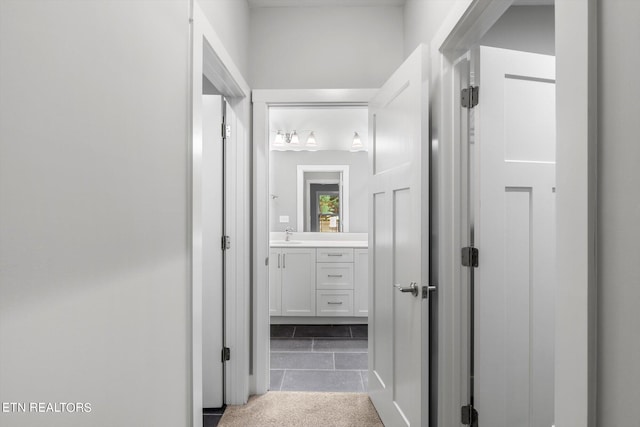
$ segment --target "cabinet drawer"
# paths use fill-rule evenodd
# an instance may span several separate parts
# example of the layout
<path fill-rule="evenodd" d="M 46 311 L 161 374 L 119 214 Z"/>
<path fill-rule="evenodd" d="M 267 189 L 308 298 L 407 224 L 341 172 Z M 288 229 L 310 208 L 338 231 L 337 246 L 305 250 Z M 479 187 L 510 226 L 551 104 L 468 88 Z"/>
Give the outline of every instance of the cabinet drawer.
<path fill-rule="evenodd" d="M 353 262 L 354 256 L 353 248 L 317 248 L 317 262 Z"/>
<path fill-rule="evenodd" d="M 353 263 L 318 263 L 316 267 L 316 289 L 353 289 L 354 266 Z"/>
<path fill-rule="evenodd" d="M 316 313 L 317 316 L 353 316 L 353 291 L 333 291 L 322 290 L 317 291 L 316 304 L 317 302 Z"/>

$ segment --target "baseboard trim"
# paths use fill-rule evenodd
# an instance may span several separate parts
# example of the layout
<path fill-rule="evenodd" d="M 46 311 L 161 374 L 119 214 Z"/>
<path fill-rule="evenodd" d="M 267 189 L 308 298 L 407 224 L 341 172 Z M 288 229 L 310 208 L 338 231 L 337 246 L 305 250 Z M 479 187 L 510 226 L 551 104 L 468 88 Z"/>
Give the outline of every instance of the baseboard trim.
<path fill-rule="evenodd" d="M 270 319 L 270 323 L 274 325 L 287 325 L 291 324 L 304 325 L 345 325 L 368 324 L 368 317 L 294 317 L 286 316 L 288 317 L 272 316 Z"/>

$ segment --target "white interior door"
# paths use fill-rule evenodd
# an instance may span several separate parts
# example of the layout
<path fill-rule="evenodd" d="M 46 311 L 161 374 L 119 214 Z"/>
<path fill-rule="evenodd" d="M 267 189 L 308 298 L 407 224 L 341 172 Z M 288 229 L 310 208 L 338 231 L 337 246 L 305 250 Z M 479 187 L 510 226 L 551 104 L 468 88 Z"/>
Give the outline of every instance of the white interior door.
<path fill-rule="evenodd" d="M 477 154 L 475 241 L 480 253 L 475 284 L 475 372 L 474 405 L 478 412 L 479 427 L 549 427 L 553 424 L 554 402 L 554 296 L 555 206 L 555 57 L 494 48 L 482 47 L 472 53 L 472 78 L 479 87 L 480 101 L 474 111 L 475 127 L 473 143 Z"/>
<path fill-rule="evenodd" d="M 223 295 L 223 254 L 220 242 L 223 231 L 223 142 L 220 130 L 223 119 L 223 98 L 218 95 L 203 95 L 203 141 L 202 164 L 202 220 L 203 238 L 202 243 L 203 265 L 203 288 L 202 292 L 203 334 L 202 342 L 203 362 L 203 408 L 219 408 L 223 406 L 223 391 L 224 379 L 221 353 L 223 346 Z"/>
<path fill-rule="evenodd" d="M 422 426 L 428 423 L 428 301 L 422 298 L 422 286 L 428 286 L 428 175 L 428 91 L 426 73 L 426 49 L 421 45 L 387 81 L 369 104 L 369 123 L 372 140 L 369 153 L 370 163 L 370 219 L 369 223 L 370 249 L 370 276 L 372 280 L 372 291 L 370 295 L 369 394 L 384 424 L 388 426 Z M 413 282 L 418 288 L 417 295 L 394 288 L 395 283 L 407 289 Z"/>

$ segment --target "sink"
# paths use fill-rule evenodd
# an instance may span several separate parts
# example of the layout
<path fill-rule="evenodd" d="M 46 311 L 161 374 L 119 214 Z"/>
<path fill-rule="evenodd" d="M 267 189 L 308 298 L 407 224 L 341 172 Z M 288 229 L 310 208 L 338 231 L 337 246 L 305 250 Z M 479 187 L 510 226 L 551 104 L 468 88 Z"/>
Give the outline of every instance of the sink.
<path fill-rule="evenodd" d="M 277 240 L 275 241 L 270 241 L 270 244 L 273 245 L 281 245 L 286 244 L 284 245 L 299 244 L 303 243 L 300 241 L 289 241 L 281 240 Z"/>

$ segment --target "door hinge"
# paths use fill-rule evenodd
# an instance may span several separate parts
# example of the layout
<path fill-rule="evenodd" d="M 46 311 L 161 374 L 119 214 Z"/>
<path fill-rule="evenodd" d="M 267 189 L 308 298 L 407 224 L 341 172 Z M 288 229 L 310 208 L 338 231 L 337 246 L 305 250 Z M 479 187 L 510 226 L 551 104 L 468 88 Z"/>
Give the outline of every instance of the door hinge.
<path fill-rule="evenodd" d="M 224 140 L 229 139 L 231 136 L 231 126 L 223 122 L 221 128 L 221 135 Z"/>
<path fill-rule="evenodd" d="M 478 420 L 478 413 L 472 405 L 466 405 L 461 408 L 461 423 L 464 425 L 477 426 Z"/>
<path fill-rule="evenodd" d="M 229 361 L 231 356 L 230 355 L 230 348 L 226 347 L 223 347 L 222 352 L 222 362 Z"/>
<path fill-rule="evenodd" d="M 226 236 L 222 236 L 221 241 L 221 246 L 222 250 L 227 250 L 231 248 L 231 242 L 230 237 L 225 235 Z"/>
<path fill-rule="evenodd" d="M 462 248 L 462 265 L 468 267 L 478 267 L 479 261 L 479 250 L 471 245 L 470 247 L 466 247 Z"/>
<path fill-rule="evenodd" d="M 479 99 L 479 88 L 476 86 L 469 86 L 468 88 L 462 89 L 461 94 L 461 103 L 462 107 L 467 108 L 472 108 L 478 105 Z"/>

